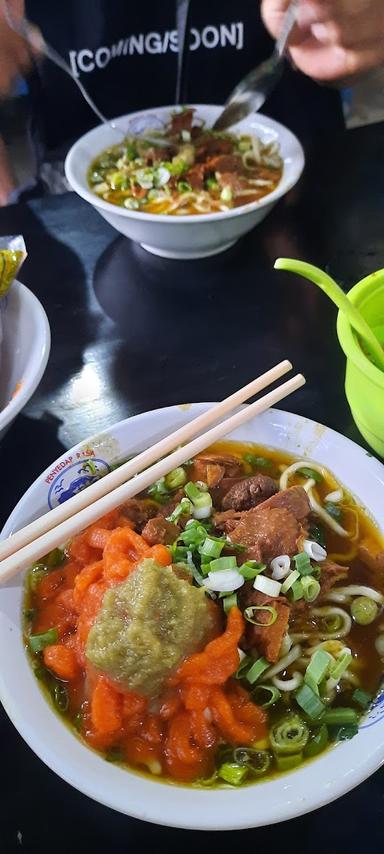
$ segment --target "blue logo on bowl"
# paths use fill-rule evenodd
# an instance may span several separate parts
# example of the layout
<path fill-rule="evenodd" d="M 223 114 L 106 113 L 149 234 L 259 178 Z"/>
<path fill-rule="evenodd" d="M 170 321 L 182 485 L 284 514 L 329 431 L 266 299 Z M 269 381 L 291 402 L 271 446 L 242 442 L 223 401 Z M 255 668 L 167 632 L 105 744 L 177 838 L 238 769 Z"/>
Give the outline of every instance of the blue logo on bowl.
<path fill-rule="evenodd" d="M 112 470 L 106 461 L 98 458 L 92 457 L 64 466 L 60 472 L 51 483 L 48 495 L 48 504 L 51 509 L 72 497 Z"/>
<path fill-rule="evenodd" d="M 382 686 L 381 690 L 370 708 L 369 713 L 362 724 L 361 723 L 360 729 L 368 728 L 384 719 L 384 687 Z"/>

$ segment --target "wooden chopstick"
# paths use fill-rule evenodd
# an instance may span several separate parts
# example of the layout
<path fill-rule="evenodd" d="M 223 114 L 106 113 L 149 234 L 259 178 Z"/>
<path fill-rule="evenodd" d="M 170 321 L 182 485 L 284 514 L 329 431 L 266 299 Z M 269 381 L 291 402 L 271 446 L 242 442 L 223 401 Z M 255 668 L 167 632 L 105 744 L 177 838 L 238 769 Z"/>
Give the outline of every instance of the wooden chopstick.
<path fill-rule="evenodd" d="M 149 487 L 152 483 L 203 450 L 208 446 L 295 391 L 305 383 L 305 378 L 299 374 L 265 395 L 252 404 L 236 413 L 185 445 L 176 449 L 167 457 L 158 461 L 129 481 L 117 487 L 56 526 L 0 562 L 0 583 L 6 581 L 35 562 L 43 555 L 66 542 L 103 515 Z M 84 491 L 89 492 L 91 487 Z"/>
<path fill-rule="evenodd" d="M 207 411 L 186 424 L 107 475 L 97 481 L 78 494 L 57 507 L 46 513 L 0 543 L 0 561 L 14 553 L 98 499 L 107 494 L 172 451 L 178 446 L 191 440 L 193 436 L 206 429 L 233 409 L 264 389 L 292 369 L 292 365 L 288 360 L 284 360 Z"/>

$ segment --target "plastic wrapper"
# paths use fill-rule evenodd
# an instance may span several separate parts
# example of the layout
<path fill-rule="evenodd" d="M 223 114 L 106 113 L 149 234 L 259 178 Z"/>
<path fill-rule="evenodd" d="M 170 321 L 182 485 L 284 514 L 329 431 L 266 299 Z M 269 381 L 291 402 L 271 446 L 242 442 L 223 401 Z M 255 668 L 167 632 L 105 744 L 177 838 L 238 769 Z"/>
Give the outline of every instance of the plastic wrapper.
<path fill-rule="evenodd" d="M 4 298 L 7 294 L 27 255 L 24 239 L 20 234 L 15 236 L 6 236 L 0 237 L 0 373 L 1 371 L 1 350 L 3 334 L 4 310 Z"/>

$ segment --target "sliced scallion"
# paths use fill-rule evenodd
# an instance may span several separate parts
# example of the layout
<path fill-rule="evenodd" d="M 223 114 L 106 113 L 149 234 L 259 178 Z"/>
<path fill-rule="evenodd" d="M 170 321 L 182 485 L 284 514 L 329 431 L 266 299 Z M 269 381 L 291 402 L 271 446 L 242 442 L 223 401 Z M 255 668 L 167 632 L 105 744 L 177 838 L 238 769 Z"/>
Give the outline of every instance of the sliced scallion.
<path fill-rule="evenodd" d="M 305 466 L 297 470 L 298 474 L 304 476 L 302 477 L 313 479 L 317 483 L 322 483 L 323 479 L 321 473 L 316 470 Z"/>
<path fill-rule="evenodd" d="M 358 724 L 353 725 L 345 726 L 340 727 L 334 731 L 333 735 L 336 741 L 341 741 L 348 740 L 354 737 L 358 732 Z"/>
<path fill-rule="evenodd" d="M 297 703 L 308 717 L 312 720 L 318 719 L 324 711 L 325 705 L 314 690 L 309 685 L 304 683 L 296 692 L 295 697 Z"/>
<path fill-rule="evenodd" d="M 238 570 L 243 577 L 247 580 L 253 580 L 258 575 L 266 569 L 266 565 L 255 561 L 250 560 L 245 562 Z"/>
<path fill-rule="evenodd" d="M 305 600 L 308 602 L 313 602 L 317 598 L 320 593 L 321 589 L 319 582 L 311 575 L 306 575 L 301 578 L 301 583 Z"/>
<path fill-rule="evenodd" d="M 285 772 L 299 766 L 302 762 L 303 757 L 301 753 L 292 755 L 288 756 L 276 756 L 276 763 L 279 771 Z"/>
<path fill-rule="evenodd" d="M 198 548 L 200 555 L 207 557 L 211 559 L 219 558 L 223 549 L 226 544 L 224 539 L 220 540 L 220 539 L 208 536 L 204 541 Z"/>
<path fill-rule="evenodd" d="M 242 765 L 232 762 L 224 762 L 219 768 L 217 773 L 220 778 L 231 785 L 238 786 L 243 782 L 248 775 L 248 769 L 246 765 Z"/>
<path fill-rule="evenodd" d="M 168 489 L 172 491 L 181 487 L 185 485 L 187 478 L 185 471 L 182 467 L 178 467 L 169 472 L 165 477 L 165 484 Z"/>
<path fill-rule="evenodd" d="M 210 562 L 210 572 L 213 572 L 227 570 L 237 569 L 237 564 L 236 557 L 232 556 L 228 556 L 215 559 Z"/>
<path fill-rule="evenodd" d="M 296 580 L 292 585 L 289 592 L 290 592 L 290 596 L 293 602 L 298 601 L 304 598 L 304 592 L 302 582 L 301 580 Z"/>
<path fill-rule="evenodd" d="M 304 755 L 307 757 L 313 757 L 317 755 L 324 750 L 328 743 L 329 738 L 327 726 L 324 724 L 322 724 L 317 732 L 311 736 L 304 750 Z"/>
<path fill-rule="evenodd" d="M 307 725 L 300 716 L 294 713 L 289 713 L 272 726 L 270 733 L 270 740 L 271 746 L 275 754 L 282 756 L 290 756 L 301 752 L 304 748 L 309 738 L 309 730 Z"/>
<path fill-rule="evenodd" d="M 235 678 L 237 679 L 241 679 L 245 677 L 247 672 L 248 671 L 251 664 L 252 664 L 252 660 L 249 656 L 245 656 L 240 663 L 239 667 L 235 674 Z"/>
<path fill-rule="evenodd" d="M 352 660 L 352 655 L 348 649 L 340 656 L 330 670 L 330 675 L 333 680 L 338 681 L 349 666 Z"/>
<path fill-rule="evenodd" d="M 366 709 L 369 707 L 373 699 L 372 695 L 362 689 L 358 688 L 353 692 L 352 698 L 361 708 Z"/>
<path fill-rule="evenodd" d="M 333 657 L 323 649 L 318 649 L 312 656 L 304 677 L 304 682 L 311 687 L 314 692 L 318 694 L 319 690 L 318 687 L 327 674 L 333 662 Z"/>
<path fill-rule="evenodd" d="M 353 725 L 358 723 L 358 715 L 355 709 L 348 707 L 338 707 L 325 710 L 321 721 L 329 725 Z"/>
<path fill-rule="evenodd" d="M 271 755 L 265 750 L 260 750 L 253 748 L 243 748 L 241 747 L 234 750 L 233 757 L 236 763 L 246 766 L 253 776 L 263 776 L 269 769 L 271 762 Z"/>
<path fill-rule="evenodd" d="M 267 708 L 275 704 L 279 700 L 281 696 L 281 692 L 277 688 L 272 685 L 264 684 L 259 684 L 253 689 L 252 696 L 255 703 L 263 708 Z"/>
<path fill-rule="evenodd" d="M 30 650 L 34 653 L 38 653 L 42 651 L 47 646 L 53 644 L 57 642 L 59 637 L 57 628 L 52 628 L 44 632 L 29 635 L 28 639 L 28 643 Z"/>
<path fill-rule="evenodd" d="M 262 656 L 259 659 L 255 661 L 249 669 L 246 674 L 246 679 L 250 684 L 254 684 L 260 677 L 264 671 L 268 669 L 269 663 Z"/>
<path fill-rule="evenodd" d="M 298 570 L 292 570 L 282 584 L 281 589 L 281 594 L 286 594 L 295 582 L 300 578 L 300 574 Z"/>
<path fill-rule="evenodd" d="M 245 609 L 243 613 L 246 620 L 252 624 L 257 626 L 268 627 L 273 625 L 277 618 L 277 613 L 276 609 L 272 606 L 250 606 Z M 260 616 L 262 615 L 261 612 L 265 612 L 269 615 L 269 619 L 266 622 L 255 619 L 260 611 Z"/>
<path fill-rule="evenodd" d="M 236 592 L 232 594 L 224 597 L 223 602 L 223 608 L 226 615 L 228 615 L 230 611 L 233 607 L 237 607 L 237 597 Z"/>
<path fill-rule="evenodd" d="M 265 468 L 270 467 L 271 463 L 270 459 L 260 456 L 255 455 L 251 453 L 246 453 L 243 458 L 248 464 L 256 468 Z"/>
<path fill-rule="evenodd" d="M 297 571 L 303 576 L 311 574 L 312 570 L 309 555 L 305 552 L 300 552 L 293 557 L 294 564 Z"/>

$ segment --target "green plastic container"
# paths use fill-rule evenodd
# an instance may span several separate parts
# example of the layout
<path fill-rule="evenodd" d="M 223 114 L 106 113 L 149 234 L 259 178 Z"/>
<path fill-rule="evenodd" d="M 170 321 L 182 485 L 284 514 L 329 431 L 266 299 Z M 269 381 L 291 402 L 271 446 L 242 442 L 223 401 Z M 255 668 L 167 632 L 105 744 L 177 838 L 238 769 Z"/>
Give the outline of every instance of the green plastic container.
<path fill-rule="evenodd" d="M 345 388 L 348 401 L 355 422 L 361 434 L 373 450 L 384 458 L 384 372 L 378 369 L 368 358 L 363 351 L 356 336 L 344 314 L 339 311 L 337 322 L 337 332 L 340 344 L 347 358 Z M 375 330 L 381 342 L 384 343 L 384 270 L 379 270 L 356 284 L 348 293 L 348 297 L 360 311 L 371 328 Z"/>

